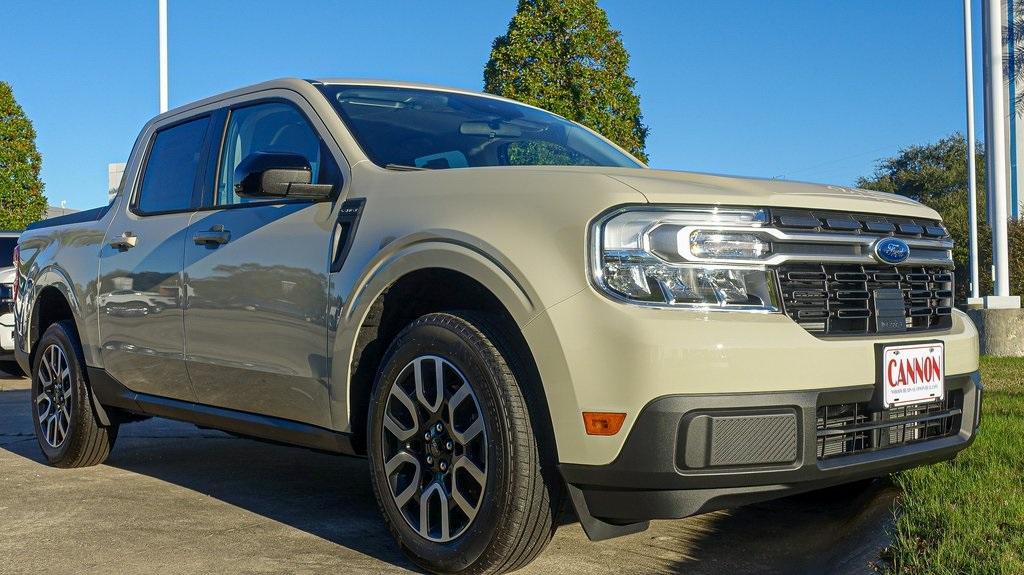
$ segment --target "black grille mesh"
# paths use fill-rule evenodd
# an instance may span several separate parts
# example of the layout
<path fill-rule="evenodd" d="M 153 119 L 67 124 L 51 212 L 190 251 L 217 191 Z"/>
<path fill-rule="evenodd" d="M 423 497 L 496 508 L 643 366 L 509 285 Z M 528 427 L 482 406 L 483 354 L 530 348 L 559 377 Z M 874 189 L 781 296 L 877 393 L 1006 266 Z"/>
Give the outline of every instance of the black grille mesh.
<path fill-rule="evenodd" d="M 906 331 L 921 331 L 933 329 L 946 329 L 950 327 L 953 301 L 953 269 L 941 267 L 930 267 L 845 264 L 786 264 L 777 269 L 786 314 L 810 332 L 825 335 L 855 335 L 876 333 L 874 291 L 879 290 L 900 290 L 904 296 Z"/>
<path fill-rule="evenodd" d="M 818 460 L 881 449 L 949 436 L 959 430 L 963 398 L 962 390 L 951 390 L 944 400 L 887 409 L 872 410 L 868 402 L 821 406 L 817 408 L 817 456 Z"/>

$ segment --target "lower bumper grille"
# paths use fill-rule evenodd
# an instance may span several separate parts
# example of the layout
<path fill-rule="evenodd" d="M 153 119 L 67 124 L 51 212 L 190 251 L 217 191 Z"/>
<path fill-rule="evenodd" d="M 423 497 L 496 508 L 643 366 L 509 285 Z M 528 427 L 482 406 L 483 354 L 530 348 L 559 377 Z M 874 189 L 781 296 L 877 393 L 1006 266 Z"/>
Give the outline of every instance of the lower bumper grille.
<path fill-rule="evenodd" d="M 822 335 L 858 335 L 888 332 L 909 332 L 948 328 L 952 325 L 953 285 L 953 270 L 944 267 L 890 266 L 866 266 L 855 264 L 792 264 L 780 266 L 778 273 L 786 313 L 809 332 Z"/>
<path fill-rule="evenodd" d="M 945 399 L 933 402 L 887 409 L 872 410 L 869 403 L 851 403 L 817 407 L 817 456 L 819 460 L 900 446 L 950 436 L 960 429 L 964 393 L 960 390 L 950 390 Z"/>

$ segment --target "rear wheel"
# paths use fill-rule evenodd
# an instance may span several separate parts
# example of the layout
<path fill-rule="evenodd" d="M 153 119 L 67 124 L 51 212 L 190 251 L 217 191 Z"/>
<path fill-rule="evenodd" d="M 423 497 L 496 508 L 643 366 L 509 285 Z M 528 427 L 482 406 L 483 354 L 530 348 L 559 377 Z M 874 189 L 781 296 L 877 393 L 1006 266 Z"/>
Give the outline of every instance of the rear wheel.
<path fill-rule="evenodd" d="M 387 523 L 403 550 L 420 566 L 439 573 L 500 573 L 515 570 L 535 558 L 548 543 L 554 531 L 555 514 L 561 499 L 561 485 L 545 471 L 552 459 L 538 442 L 519 381 L 526 377 L 501 334 L 501 324 L 489 316 L 461 312 L 428 314 L 404 329 L 390 346 L 375 384 L 368 433 L 368 446 L 374 490 Z"/>
<path fill-rule="evenodd" d="M 106 427 L 100 425 L 93 410 L 86 382 L 78 337 L 72 322 L 65 320 L 51 325 L 39 340 L 32 368 L 32 413 L 37 440 L 49 463 L 57 467 L 71 468 L 97 465 L 106 460 L 116 439 L 118 428 L 116 424 Z"/>

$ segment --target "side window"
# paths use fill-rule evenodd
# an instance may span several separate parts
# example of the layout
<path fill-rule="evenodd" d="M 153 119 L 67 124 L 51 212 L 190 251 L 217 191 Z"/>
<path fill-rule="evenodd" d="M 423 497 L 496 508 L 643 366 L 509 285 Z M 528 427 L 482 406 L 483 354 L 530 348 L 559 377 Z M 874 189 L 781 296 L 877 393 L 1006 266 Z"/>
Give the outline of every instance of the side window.
<path fill-rule="evenodd" d="M 254 198 L 242 198 L 234 193 L 234 172 L 239 163 L 249 155 L 258 152 L 283 152 L 301 155 L 308 161 L 312 171 L 312 182 L 322 183 L 329 182 L 337 170 L 315 131 L 302 114 L 293 106 L 286 103 L 275 102 L 249 106 L 232 110 L 228 119 L 220 161 L 216 192 L 216 205 L 227 205 L 251 202 L 266 201 Z"/>
<path fill-rule="evenodd" d="M 196 178 L 207 130 L 211 119 L 207 116 L 157 131 L 146 164 L 136 205 L 139 212 L 148 213 L 190 209 Z"/>

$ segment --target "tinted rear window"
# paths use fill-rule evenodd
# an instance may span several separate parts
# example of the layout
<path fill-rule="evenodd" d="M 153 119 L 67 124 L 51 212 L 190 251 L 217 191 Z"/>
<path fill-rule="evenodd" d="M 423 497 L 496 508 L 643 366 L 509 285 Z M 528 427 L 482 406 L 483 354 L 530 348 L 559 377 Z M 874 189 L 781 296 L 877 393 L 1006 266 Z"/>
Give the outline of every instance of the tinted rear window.
<path fill-rule="evenodd" d="M 210 118 L 204 117 L 170 127 L 157 132 L 146 165 L 137 206 L 139 211 L 147 213 L 182 210 L 188 209 L 191 205 L 192 197 L 204 141 Z"/>
<path fill-rule="evenodd" d="M 0 268 L 13 267 L 13 250 L 17 243 L 18 239 L 17 237 L 0 237 Z"/>

